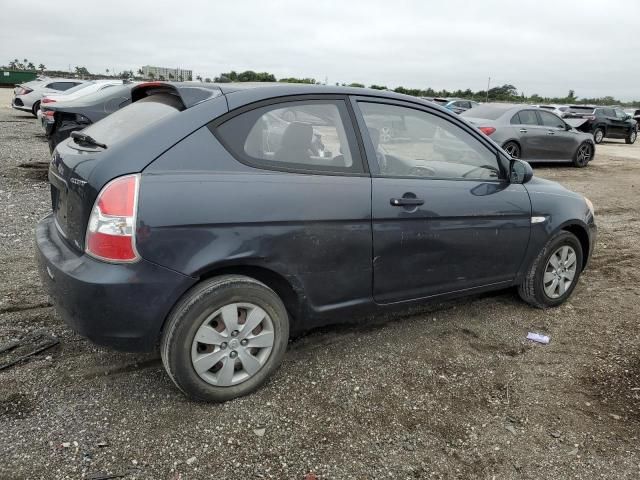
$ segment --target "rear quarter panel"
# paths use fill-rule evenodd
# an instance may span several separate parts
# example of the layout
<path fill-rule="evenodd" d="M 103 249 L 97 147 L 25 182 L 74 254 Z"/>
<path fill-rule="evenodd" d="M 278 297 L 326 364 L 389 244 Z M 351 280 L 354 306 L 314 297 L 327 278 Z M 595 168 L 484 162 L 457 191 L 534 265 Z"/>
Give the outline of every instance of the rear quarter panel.
<path fill-rule="evenodd" d="M 322 314 L 346 306 L 371 301 L 371 182 L 369 176 L 335 176 L 299 174 L 261 170 L 244 165 L 235 160 L 218 141 L 208 128 L 204 127 L 195 132 L 162 155 L 143 172 L 138 209 L 138 249 L 143 258 L 193 277 L 202 277 L 217 269 L 238 266 L 250 266 L 268 269 L 284 277 L 303 298 L 309 314 Z"/>

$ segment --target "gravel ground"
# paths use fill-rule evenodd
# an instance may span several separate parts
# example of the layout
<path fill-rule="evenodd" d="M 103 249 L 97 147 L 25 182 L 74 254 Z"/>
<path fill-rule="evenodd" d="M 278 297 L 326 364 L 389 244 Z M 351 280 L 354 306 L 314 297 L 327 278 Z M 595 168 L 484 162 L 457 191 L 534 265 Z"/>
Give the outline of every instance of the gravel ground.
<path fill-rule="evenodd" d="M 29 333 L 45 331 L 61 340 L 59 345 L 0 373 L 0 479 L 98 478 L 111 473 L 127 479 L 257 478 L 302 479 L 311 472 L 321 479 L 522 478 L 639 478 L 640 365 L 638 329 L 640 266 L 637 244 L 640 232 L 638 185 L 640 181 L 640 142 L 632 147 L 615 141 L 600 146 L 593 164 L 582 171 L 565 166 L 538 167 L 535 174 L 561 182 L 593 199 L 600 231 L 595 257 L 569 302 L 558 309 L 543 311 L 528 308 L 512 290 L 429 306 L 415 312 L 314 332 L 292 342 L 282 367 L 265 387 L 251 396 L 217 406 L 187 402 L 166 376 L 157 355 L 123 354 L 99 348 L 68 330 L 42 293 L 34 264 L 33 228 L 36 221 L 50 210 L 48 186 L 41 171 L 18 166 L 48 160 L 47 144 L 32 116 L 8 109 L 10 90 L 0 90 L 0 319 L 0 345 Z M 523 340 L 529 330 L 552 336 L 548 347 Z"/>

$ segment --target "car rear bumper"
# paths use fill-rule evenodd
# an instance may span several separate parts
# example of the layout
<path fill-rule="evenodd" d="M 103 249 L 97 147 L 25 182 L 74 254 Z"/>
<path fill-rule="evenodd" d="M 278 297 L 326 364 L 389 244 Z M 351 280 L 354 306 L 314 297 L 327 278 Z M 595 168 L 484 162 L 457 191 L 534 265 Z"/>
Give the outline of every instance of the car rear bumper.
<path fill-rule="evenodd" d="M 61 237 L 56 228 L 53 218 L 50 214 L 39 222 L 36 228 L 37 261 L 41 278 L 47 291 L 54 301 L 57 310 L 70 328 L 98 344 L 125 351 L 148 351 L 153 349 L 157 343 L 164 321 L 170 310 L 183 293 L 195 283 L 195 279 L 143 260 L 130 264 L 112 264 L 99 261 L 71 249 Z"/>

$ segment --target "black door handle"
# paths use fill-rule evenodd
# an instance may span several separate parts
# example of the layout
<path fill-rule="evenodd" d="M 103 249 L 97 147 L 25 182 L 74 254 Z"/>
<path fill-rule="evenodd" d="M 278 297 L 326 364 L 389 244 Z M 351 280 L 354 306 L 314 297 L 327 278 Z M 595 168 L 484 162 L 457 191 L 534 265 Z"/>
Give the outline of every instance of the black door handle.
<path fill-rule="evenodd" d="M 393 206 L 418 206 L 424 204 L 424 200 L 419 198 L 411 198 L 403 197 L 401 198 L 391 198 L 389 203 Z"/>

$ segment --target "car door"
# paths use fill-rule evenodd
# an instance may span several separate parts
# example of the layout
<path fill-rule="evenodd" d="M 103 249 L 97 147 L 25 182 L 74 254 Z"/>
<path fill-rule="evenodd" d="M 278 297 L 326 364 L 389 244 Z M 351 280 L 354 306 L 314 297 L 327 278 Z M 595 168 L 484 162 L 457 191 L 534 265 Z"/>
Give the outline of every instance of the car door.
<path fill-rule="evenodd" d="M 603 108 L 601 113 L 602 117 L 606 126 L 606 136 L 610 136 L 615 137 L 621 135 L 621 128 L 620 123 L 617 119 L 614 109 L 610 108 Z"/>
<path fill-rule="evenodd" d="M 628 119 L 628 115 L 621 109 L 615 109 L 614 111 L 616 119 L 616 122 L 618 130 L 618 134 L 622 136 L 626 136 L 630 132 L 631 128 L 631 123 Z"/>
<path fill-rule="evenodd" d="M 372 175 L 373 295 L 377 303 L 389 303 L 426 297 L 483 286 L 509 284 L 519 269 L 529 238 L 531 208 L 528 194 L 522 185 L 511 184 L 505 180 L 506 171 L 493 146 L 472 129 L 433 109 L 408 103 L 385 100 L 373 100 L 362 97 L 353 100 Z M 414 126 L 421 124 L 423 128 L 402 141 L 381 141 L 376 124 L 384 117 L 388 122 L 411 119 Z"/>
<path fill-rule="evenodd" d="M 511 120 L 511 126 L 515 125 L 518 127 L 517 132 L 518 137 L 521 147 L 521 158 L 525 160 L 537 160 L 544 159 L 544 150 L 546 139 L 546 133 L 541 125 L 535 110 L 531 109 L 523 109 L 514 114 Z"/>
<path fill-rule="evenodd" d="M 543 158 L 551 160 L 572 160 L 577 148 L 577 141 L 575 133 L 567 130 L 565 122 L 556 115 L 547 111 L 541 110 L 537 112 L 540 123 L 546 128 L 546 142 L 542 145 Z"/>

